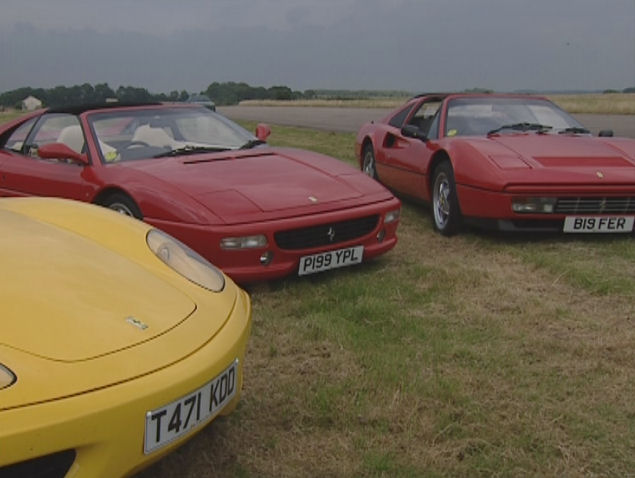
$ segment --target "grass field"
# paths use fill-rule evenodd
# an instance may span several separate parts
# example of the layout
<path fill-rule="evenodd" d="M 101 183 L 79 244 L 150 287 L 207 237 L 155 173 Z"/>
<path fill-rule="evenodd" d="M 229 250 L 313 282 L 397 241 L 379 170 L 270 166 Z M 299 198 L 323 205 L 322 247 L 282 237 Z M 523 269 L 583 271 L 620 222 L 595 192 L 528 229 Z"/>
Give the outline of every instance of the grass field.
<path fill-rule="evenodd" d="M 472 231 L 447 239 L 433 232 L 427 212 L 422 206 L 404 203 L 397 248 L 377 260 L 355 267 L 301 279 L 295 278 L 248 287 L 254 305 L 253 332 L 246 361 L 245 393 L 237 412 L 212 424 L 179 450 L 141 474 L 138 478 L 198 477 L 476 477 L 480 476 L 635 477 L 635 242 L 632 237 L 501 236 Z M 318 150 L 353 163 L 353 136 L 274 126 L 270 143 Z"/>
<path fill-rule="evenodd" d="M 245 365 L 245 387 L 242 402 L 234 414 L 216 421 L 176 452 L 140 474 L 137 478 L 208 477 L 246 478 L 315 476 L 336 477 L 534 477 L 633 477 L 635 468 L 635 243 L 634 237 L 508 236 L 471 231 L 449 239 L 434 233 L 425 207 L 405 202 L 396 249 L 377 260 L 355 267 L 301 279 L 295 278 L 248 287 L 254 305 L 253 330 Z M 274 126 L 270 143 L 316 150 L 354 164 L 352 135 Z"/>

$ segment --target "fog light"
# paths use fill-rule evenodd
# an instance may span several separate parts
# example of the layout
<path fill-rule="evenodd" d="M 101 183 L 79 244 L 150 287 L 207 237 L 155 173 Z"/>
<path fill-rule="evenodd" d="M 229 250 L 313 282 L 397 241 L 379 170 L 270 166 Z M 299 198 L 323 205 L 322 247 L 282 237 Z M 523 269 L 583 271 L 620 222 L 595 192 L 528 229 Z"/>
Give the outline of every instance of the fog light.
<path fill-rule="evenodd" d="M 378 242 L 382 242 L 384 239 L 386 234 L 385 229 L 381 229 L 378 233 L 376 237 Z"/>
<path fill-rule="evenodd" d="M 556 198 L 542 197 L 537 197 L 533 198 L 517 198 L 512 200 L 512 210 L 517 213 L 526 213 L 551 214 L 555 211 Z"/>
<path fill-rule="evenodd" d="M 399 219 L 400 215 L 400 210 L 398 209 L 396 210 L 390 211 L 385 214 L 384 221 L 385 225 L 395 221 Z"/>
<path fill-rule="evenodd" d="M 220 243 L 220 247 L 225 250 L 248 249 L 265 247 L 268 245 L 266 236 L 262 235 L 253 235 L 255 236 L 233 237 L 229 237 L 221 239 Z"/>
<path fill-rule="evenodd" d="M 261 255 L 260 258 L 260 263 L 265 266 L 271 263 L 274 255 L 272 251 L 267 251 Z"/>

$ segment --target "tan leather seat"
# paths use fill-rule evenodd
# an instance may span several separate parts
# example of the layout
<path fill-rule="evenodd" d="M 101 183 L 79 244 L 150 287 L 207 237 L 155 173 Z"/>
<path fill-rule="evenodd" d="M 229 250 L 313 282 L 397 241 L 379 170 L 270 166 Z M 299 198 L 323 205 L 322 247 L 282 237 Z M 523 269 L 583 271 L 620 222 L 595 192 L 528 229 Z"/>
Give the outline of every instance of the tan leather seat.
<path fill-rule="evenodd" d="M 147 144 L 151 146 L 162 147 L 172 147 L 174 140 L 161 128 L 157 128 L 146 125 L 142 125 L 136 129 L 132 139 L 132 141 L 139 141 Z"/>
<path fill-rule="evenodd" d="M 80 125 L 71 125 L 62 129 L 59 135 L 58 134 L 57 142 L 62 143 L 66 145 L 71 149 L 78 153 L 82 153 L 84 146 L 85 142 L 83 134 Z"/>

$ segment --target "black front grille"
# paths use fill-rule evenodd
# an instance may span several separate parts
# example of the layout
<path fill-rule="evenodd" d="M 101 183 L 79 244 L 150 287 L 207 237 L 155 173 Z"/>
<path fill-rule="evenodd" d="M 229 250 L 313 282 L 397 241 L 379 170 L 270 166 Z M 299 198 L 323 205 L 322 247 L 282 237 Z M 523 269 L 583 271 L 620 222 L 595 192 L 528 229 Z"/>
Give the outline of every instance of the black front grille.
<path fill-rule="evenodd" d="M 274 236 L 277 245 L 282 249 L 294 250 L 317 247 L 344 242 L 365 236 L 375 229 L 379 220 L 378 214 L 366 217 L 291 230 L 277 232 Z"/>
<path fill-rule="evenodd" d="M 635 213 L 635 197 L 562 197 L 557 199 L 556 207 L 554 212 L 562 214 L 620 214 Z"/>
<path fill-rule="evenodd" d="M 73 449 L 52 454 L 32 459 L 3 467 L 0 467 L 0 478 L 63 478 L 66 474 L 75 460 L 76 453 Z"/>

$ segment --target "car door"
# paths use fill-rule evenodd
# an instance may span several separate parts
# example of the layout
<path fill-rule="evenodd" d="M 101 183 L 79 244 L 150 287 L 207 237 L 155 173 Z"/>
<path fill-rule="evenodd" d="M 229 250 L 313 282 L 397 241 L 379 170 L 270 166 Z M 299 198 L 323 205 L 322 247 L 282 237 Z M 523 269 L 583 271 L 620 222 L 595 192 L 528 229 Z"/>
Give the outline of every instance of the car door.
<path fill-rule="evenodd" d="M 42 115 L 39 119 L 28 122 L 14 131 L 3 146 L 3 159 L 0 165 L 0 193 L 4 196 L 55 196 L 87 201 L 91 198 L 94 187 L 88 179 L 92 177 L 90 166 L 67 160 L 52 160 L 40 158 L 37 153 L 39 146 L 54 142 L 62 142 L 79 153 L 84 151 L 86 145 L 78 118 L 70 114 L 53 113 Z"/>
<path fill-rule="evenodd" d="M 436 150 L 433 144 L 429 141 L 424 142 L 420 139 L 405 136 L 400 129 L 394 131 L 393 138 L 387 142 L 385 152 L 385 160 L 391 170 L 391 182 L 398 191 L 414 197 L 424 198 L 427 178 L 427 166 L 432 155 Z M 441 101 L 437 98 L 423 99 L 419 105 L 415 107 L 402 126 L 411 125 L 417 127 L 420 133 L 430 139 L 438 139 L 438 126 Z"/>

